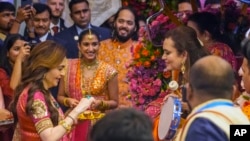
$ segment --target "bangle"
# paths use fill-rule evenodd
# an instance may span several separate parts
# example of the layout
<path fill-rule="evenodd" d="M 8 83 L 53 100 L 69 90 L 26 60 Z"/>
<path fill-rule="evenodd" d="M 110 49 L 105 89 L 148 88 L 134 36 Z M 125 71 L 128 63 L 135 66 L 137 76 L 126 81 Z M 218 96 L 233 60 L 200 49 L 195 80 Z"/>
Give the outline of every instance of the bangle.
<path fill-rule="evenodd" d="M 102 100 L 100 106 L 98 107 L 102 110 L 107 110 L 109 107 L 109 105 Z"/>
<path fill-rule="evenodd" d="M 66 116 L 68 117 L 73 121 L 73 125 L 76 125 L 77 123 L 77 122 L 72 116 L 68 115 Z"/>
<path fill-rule="evenodd" d="M 70 132 L 71 128 L 71 124 L 70 126 L 69 124 L 64 121 L 66 120 L 61 120 L 59 123 L 59 125 L 63 126 L 63 129 L 64 127 L 66 131 L 69 132 Z"/>
<path fill-rule="evenodd" d="M 13 20 L 19 24 L 21 24 L 21 21 L 17 19 Z"/>
<path fill-rule="evenodd" d="M 63 101 L 64 106 L 69 107 L 68 103 L 67 102 L 67 98 L 64 98 Z"/>

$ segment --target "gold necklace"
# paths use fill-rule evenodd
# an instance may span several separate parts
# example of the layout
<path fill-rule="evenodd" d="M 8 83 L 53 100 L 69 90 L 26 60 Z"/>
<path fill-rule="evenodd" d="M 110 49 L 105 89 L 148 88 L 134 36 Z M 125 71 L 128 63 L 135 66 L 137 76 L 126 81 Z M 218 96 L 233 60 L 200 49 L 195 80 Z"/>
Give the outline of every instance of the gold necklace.
<path fill-rule="evenodd" d="M 96 60 L 90 63 L 85 62 L 82 60 L 81 59 L 81 64 L 83 67 L 84 68 L 88 68 L 86 69 L 91 70 L 92 68 L 92 70 L 96 69 L 96 66 L 98 66 L 98 61 L 96 61 Z"/>
<path fill-rule="evenodd" d="M 82 61 L 81 59 L 81 80 L 82 94 L 84 97 L 88 97 L 91 96 L 92 92 L 91 93 L 92 85 L 92 84 L 96 75 L 96 73 L 98 66 L 99 63 L 96 61 L 93 62 L 88 64 L 84 63 L 83 59 Z M 92 77 L 84 77 L 84 68 L 87 68 L 89 70 L 94 70 L 93 75 Z"/>

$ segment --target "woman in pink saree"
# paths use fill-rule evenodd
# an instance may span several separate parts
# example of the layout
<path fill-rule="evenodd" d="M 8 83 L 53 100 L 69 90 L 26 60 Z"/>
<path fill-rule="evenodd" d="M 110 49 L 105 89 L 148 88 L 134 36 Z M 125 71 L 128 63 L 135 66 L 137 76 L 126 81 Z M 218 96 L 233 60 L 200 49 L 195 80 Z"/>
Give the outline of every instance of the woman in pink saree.
<path fill-rule="evenodd" d="M 11 109 L 13 113 L 15 122 L 15 123 L 19 122 L 13 140 L 24 141 L 24 140 L 41 141 L 57 140 L 66 141 L 70 140 L 70 132 L 73 125 L 76 121 L 77 116 L 87 109 L 91 104 L 95 100 L 92 98 L 88 99 L 84 98 L 80 101 L 78 105 L 65 117 L 61 109 L 58 104 L 53 97 L 49 89 L 58 85 L 59 80 L 64 74 L 64 70 L 66 63 L 65 53 L 65 49 L 60 45 L 53 41 L 46 41 L 36 45 L 24 65 L 24 72 L 22 76 L 22 80 L 20 84 L 17 88 L 15 94 L 14 101 L 11 105 Z"/>
<path fill-rule="evenodd" d="M 80 54 L 79 59 L 69 59 L 66 71 L 66 75 L 60 82 L 59 90 L 58 95 L 58 101 L 65 106 L 70 108 L 69 111 L 78 104 L 80 99 L 84 97 L 93 97 L 96 99 L 89 110 L 82 113 L 79 117 L 79 124 L 75 128 L 72 134 L 72 141 L 87 141 L 90 127 L 97 120 L 103 117 L 107 110 L 115 109 L 118 104 L 118 89 L 117 70 L 112 67 L 104 62 L 96 59 L 97 53 L 99 49 L 100 41 L 98 34 L 92 29 L 88 29 L 83 31 L 79 36 L 78 45 L 79 52 Z"/>

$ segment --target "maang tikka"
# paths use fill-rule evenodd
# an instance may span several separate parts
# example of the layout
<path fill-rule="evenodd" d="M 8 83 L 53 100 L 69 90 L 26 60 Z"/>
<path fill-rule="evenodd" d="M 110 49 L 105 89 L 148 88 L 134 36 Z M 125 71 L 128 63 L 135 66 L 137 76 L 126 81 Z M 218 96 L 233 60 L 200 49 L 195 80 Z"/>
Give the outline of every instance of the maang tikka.
<path fill-rule="evenodd" d="M 87 36 L 88 39 L 91 40 L 93 39 L 93 35 L 92 34 L 91 29 L 89 29 L 89 34 Z"/>

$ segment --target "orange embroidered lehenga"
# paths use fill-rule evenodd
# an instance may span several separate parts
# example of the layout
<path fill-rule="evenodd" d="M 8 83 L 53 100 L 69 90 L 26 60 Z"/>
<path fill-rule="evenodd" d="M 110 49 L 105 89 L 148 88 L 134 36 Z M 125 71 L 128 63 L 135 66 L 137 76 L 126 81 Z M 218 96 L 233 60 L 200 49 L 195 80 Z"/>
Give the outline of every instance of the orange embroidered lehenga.
<path fill-rule="evenodd" d="M 98 62 L 98 66 L 95 71 L 94 77 L 90 79 L 86 80 L 86 78 L 82 77 L 83 73 L 80 59 L 69 59 L 68 62 L 68 66 L 66 70 L 66 74 L 64 78 L 65 84 L 65 91 L 68 96 L 75 99 L 79 100 L 83 97 L 87 97 L 85 96 L 89 95 L 93 96 L 96 99 L 104 100 L 108 100 L 109 99 L 108 94 L 108 89 L 107 85 L 109 80 L 113 78 L 117 73 L 117 72 L 114 68 L 107 64 L 101 61 Z M 83 141 L 87 140 L 89 131 L 91 124 L 100 118 L 104 115 L 101 111 L 87 111 L 92 113 L 88 114 L 84 113 L 80 115 L 80 121 L 72 131 L 72 141 Z"/>
<path fill-rule="evenodd" d="M 135 41 L 131 40 L 131 39 L 124 43 L 121 43 L 117 41 L 113 41 L 112 39 L 108 39 L 103 41 L 102 40 L 98 55 L 98 59 L 103 61 L 109 64 L 115 68 L 118 72 L 119 73 L 118 77 L 119 95 L 119 107 L 123 106 L 127 107 L 131 107 L 132 105 L 131 101 L 129 99 L 128 101 L 129 93 L 129 89 L 127 79 L 126 77 L 128 70 L 126 67 L 131 60 L 132 58 L 132 53 L 133 47 L 136 43 Z"/>

